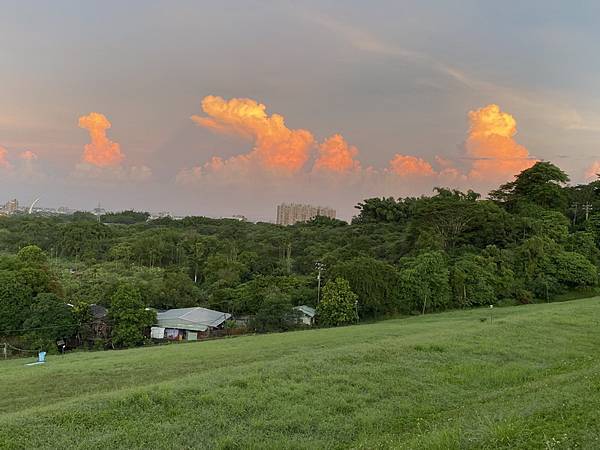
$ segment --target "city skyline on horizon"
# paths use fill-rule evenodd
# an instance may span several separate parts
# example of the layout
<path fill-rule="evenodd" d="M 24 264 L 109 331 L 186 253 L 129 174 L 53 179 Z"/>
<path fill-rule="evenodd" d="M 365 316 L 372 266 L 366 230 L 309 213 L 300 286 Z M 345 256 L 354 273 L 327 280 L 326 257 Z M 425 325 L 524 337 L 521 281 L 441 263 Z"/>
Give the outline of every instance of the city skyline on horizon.
<path fill-rule="evenodd" d="M 175 214 L 171 211 L 153 211 L 136 209 L 135 207 L 122 209 L 116 209 L 106 208 L 101 203 L 97 203 L 94 208 L 74 208 L 67 205 L 45 205 L 39 202 L 42 199 L 39 197 L 28 203 L 21 202 L 18 197 L 12 197 L 8 200 L 0 199 L 0 216 L 4 208 L 7 209 L 8 205 L 16 202 L 15 210 L 25 211 L 31 208 L 35 213 L 46 212 L 50 212 L 58 214 L 71 214 L 75 212 L 90 212 L 96 214 L 100 210 L 106 213 L 124 212 L 129 210 L 148 213 L 152 216 L 161 217 L 167 216 L 180 218 L 188 216 L 198 216 L 216 219 L 227 219 L 248 220 L 252 222 L 257 222 L 278 223 L 279 208 L 283 206 L 292 206 L 309 207 L 327 212 L 326 217 L 337 218 L 336 210 L 328 206 L 320 205 L 313 205 L 297 203 L 283 203 L 275 205 L 275 214 L 271 217 L 245 216 L 234 212 L 225 216 L 212 216 L 204 214 Z"/>

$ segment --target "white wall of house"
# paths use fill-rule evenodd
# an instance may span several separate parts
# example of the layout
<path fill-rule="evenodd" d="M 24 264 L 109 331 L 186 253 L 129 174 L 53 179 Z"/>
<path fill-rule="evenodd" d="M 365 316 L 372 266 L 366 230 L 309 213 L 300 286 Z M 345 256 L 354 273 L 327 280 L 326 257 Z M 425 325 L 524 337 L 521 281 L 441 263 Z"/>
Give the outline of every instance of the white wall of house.
<path fill-rule="evenodd" d="M 308 326 L 312 325 L 312 320 L 310 316 L 306 315 L 302 315 L 301 320 L 304 325 L 308 325 Z"/>

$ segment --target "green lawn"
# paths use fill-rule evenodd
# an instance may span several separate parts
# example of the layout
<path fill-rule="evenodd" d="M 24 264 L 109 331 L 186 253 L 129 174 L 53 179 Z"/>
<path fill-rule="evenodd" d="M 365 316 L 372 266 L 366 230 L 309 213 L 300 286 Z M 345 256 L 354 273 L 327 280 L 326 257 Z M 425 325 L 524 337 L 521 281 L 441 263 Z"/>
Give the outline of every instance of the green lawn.
<path fill-rule="evenodd" d="M 24 367 L 25 360 L 0 361 L 0 448 L 304 448 L 587 448 L 600 449 L 600 297 L 570 302 L 494 309 L 493 324 L 489 319 L 489 310 L 462 311 L 341 328 L 247 337 L 131 350 L 49 356 L 46 366 Z"/>

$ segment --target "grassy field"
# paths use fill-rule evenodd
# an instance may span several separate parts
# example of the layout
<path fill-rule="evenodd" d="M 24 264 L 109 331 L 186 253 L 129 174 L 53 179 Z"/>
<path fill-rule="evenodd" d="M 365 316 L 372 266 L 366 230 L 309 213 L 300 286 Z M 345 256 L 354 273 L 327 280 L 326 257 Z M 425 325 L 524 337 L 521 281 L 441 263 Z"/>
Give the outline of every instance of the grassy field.
<path fill-rule="evenodd" d="M 341 448 L 600 448 L 600 297 L 569 302 L 495 309 L 492 324 L 489 310 L 462 311 L 341 328 L 257 336 L 131 350 L 50 356 L 45 366 L 24 367 L 25 360 L 0 361 L 0 448 Z"/>

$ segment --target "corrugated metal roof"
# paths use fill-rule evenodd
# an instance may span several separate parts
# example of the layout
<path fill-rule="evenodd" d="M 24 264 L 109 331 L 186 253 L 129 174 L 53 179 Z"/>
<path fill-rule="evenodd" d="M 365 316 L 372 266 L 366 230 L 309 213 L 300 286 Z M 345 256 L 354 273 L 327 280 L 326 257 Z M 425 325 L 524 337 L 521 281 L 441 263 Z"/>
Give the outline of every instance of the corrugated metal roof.
<path fill-rule="evenodd" d="M 90 304 L 90 312 L 94 319 L 101 319 L 107 317 L 108 313 L 108 309 L 103 306 L 94 304 Z"/>
<path fill-rule="evenodd" d="M 195 331 L 205 331 L 210 327 L 217 327 L 230 318 L 230 314 L 200 307 L 189 308 L 173 309 L 157 313 L 157 325 L 161 327 L 183 329 Z"/>
<path fill-rule="evenodd" d="M 308 316 L 312 318 L 313 317 L 316 315 L 316 310 L 313 308 L 309 306 L 305 305 L 301 305 L 293 308 L 300 311 L 303 313 Z"/>

